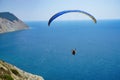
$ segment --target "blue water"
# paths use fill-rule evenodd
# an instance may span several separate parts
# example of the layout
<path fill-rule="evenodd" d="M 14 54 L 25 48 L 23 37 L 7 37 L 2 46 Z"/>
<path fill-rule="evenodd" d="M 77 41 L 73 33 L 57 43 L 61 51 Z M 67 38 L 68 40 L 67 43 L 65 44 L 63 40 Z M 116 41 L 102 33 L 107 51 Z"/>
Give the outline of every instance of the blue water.
<path fill-rule="evenodd" d="M 39 75 L 43 76 L 45 80 L 120 80 L 120 20 L 99 20 L 97 24 L 95 24 L 91 21 L 56 21 L 52 23 L 50 27 L 47 26 L 47 21 L 31 22 L 26 22 L 27 25 L 29 25 L 30 29 L 8 33 L 2 34 L 0 34 L 0 59 L 4 60 L 28 72 Z M 73 49 L 76 48 L 78 53 L 74 56 L 71 54 L 71 50 Z"/>

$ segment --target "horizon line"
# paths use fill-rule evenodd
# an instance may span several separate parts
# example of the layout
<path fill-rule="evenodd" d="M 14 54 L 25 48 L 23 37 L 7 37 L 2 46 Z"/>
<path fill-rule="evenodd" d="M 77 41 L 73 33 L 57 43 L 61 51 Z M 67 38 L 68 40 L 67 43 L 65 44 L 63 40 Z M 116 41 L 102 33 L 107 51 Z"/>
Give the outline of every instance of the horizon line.
<path fill-rule="evenodd" d="M 92 21 L 89 19 L 83 19 L 85 20 L 79 19 L 81 20 L 54 20 L 57 21 L 89 21 L 87 20 Z M 27 22 L 31 22 L 34 21 L 32 22 L 44 21 L 50 21 L 48 20 L 21 20 Z M 120 19 L 97 19 L 97 21 L 100 20 L 98 21 L 103 20 L 120 20 Z"/>

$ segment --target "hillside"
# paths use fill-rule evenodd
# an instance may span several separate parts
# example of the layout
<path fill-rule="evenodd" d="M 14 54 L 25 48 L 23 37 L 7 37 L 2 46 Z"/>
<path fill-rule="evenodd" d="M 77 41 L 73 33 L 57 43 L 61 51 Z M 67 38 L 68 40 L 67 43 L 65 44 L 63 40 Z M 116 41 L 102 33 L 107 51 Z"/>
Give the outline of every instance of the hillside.
<path fill-rule="evenodd" d="M 1 60 L 0 61 L 0 80 L 44 80 L 41 76 L 30 74 L 32 73 L 28 73 L 18 68 L 17 67 L 7 63 Z"/>
<path fill-rule="evenodd" d="M 0 33 L 10 32 L 19 30 L 28 29 L 28 26 L 14 15 L 12 13 L 6 12 L 1 12 L 0 15 Z"/>

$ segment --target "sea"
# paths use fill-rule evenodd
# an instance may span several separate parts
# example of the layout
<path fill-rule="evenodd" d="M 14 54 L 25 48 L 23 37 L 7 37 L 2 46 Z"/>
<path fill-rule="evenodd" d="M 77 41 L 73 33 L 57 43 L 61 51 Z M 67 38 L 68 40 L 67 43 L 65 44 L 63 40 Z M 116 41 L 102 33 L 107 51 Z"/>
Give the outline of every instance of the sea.
<path fill-rule="evenodd" d="M 29 26 L 29 29 L 25 30 L 17 31 L 8 33 L 0 34 L 0 59 L 5 61 L 16 66 L 25 71 L 42 76 L 45 80 L 120 80 L 120 20 L 98 20 L 96 24 L 94 22 L 87 20 L 82 20 L 78 21 L 53 21 L 49 27 L 47 21 L 28 21 L 24 22 Z M 76 54 L 74 55 L 71 54 L 72 49 L 76 49 Z"/>

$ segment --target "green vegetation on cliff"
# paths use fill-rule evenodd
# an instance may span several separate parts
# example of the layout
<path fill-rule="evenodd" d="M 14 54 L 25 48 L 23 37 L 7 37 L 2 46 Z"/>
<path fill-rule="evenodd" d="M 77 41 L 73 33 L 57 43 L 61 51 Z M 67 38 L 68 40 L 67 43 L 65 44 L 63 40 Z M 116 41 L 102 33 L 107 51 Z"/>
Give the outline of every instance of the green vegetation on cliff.
<path fill-rule="evenodd" d="M 30 73 L 28 73 L 16 67 L 1 60 L 0 61 L 0 80 L 45 80 L 41 77 L 36 75 L 34 75 Z"/>
<path fill-rule="evenodd" d="M 11 21 L 18 20 L 18 18 L 11 13 L 7 12 L 1 12 L 0 15 L 1 18 L 3 18 L 7 19 Z"/>

